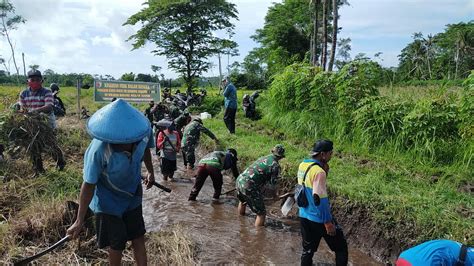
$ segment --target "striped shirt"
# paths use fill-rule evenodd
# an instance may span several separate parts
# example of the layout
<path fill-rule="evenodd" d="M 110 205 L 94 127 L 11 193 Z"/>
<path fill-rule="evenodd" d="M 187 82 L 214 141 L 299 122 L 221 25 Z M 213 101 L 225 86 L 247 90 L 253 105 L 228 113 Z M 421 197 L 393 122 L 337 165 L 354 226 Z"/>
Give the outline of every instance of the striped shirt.
<path fill-rule="evenodd" d="M 32 91 L 30 88 L 26 88 L 28 89 L 23 90 L 20 95 L 20 106 L 24 109 L 28 111 L 32 111 L 44 106 L 49 105 L 53 106 L 53 96 L 51 91 L 47 89 L 43 88 L 40 89 L 36 91 Z"/>
<path fill-rule="evenodd" d="M 29 87 L 20 93 L 20 98 L 19 102 L 22 109 L 26 110 L 29 112 L 33 111 L 47 105 L 53 106 L 54 99 L 52 93 L 49 89 L 43 88 L 36 91 L 32 91 Z M 48 115 L 49 124 L 52 128 L 56 128 L 55 115 L 52 109 Z"/>

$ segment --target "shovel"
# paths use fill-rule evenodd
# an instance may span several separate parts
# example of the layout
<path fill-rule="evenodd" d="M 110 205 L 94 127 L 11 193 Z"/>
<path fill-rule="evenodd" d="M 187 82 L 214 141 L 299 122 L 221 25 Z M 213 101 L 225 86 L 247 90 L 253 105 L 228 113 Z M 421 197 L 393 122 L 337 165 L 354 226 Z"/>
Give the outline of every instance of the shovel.
<path fill-rule="evenodd" d="M 32 256 L 25 258 L 15 262 L 13 265 L 15 266 L 26 265 L 36 259 L 50 252 L 56 248 L 60 246 L 69 240 L 70 240 L 70 236 L 68 235 L 66 236 L 53 245 L 45 250 Z"/>

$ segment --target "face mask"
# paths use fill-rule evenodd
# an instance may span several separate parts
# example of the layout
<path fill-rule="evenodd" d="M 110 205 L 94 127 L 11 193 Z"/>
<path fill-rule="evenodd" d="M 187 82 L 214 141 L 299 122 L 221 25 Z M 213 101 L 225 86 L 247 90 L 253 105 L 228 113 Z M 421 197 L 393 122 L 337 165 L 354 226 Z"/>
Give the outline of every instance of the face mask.
<path fill-rule="evenodd" d="M 28 85 L 31 89 L 35 91 L 41 88 L 42 86 L 42 82 L 40 81 L 28 81 Z"/>

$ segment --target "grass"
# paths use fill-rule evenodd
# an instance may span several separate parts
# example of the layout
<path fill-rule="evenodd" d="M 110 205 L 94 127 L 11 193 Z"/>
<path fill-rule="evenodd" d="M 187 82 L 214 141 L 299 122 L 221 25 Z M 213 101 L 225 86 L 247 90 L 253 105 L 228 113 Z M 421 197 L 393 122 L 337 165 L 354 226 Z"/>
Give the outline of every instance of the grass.
<path fill-rule="evenodd" d="M 342 134 L 335 139 L 335 155 L 332 160 L 328 184 L 330 191 L 350 202 L 365 207 L 379 226 L 385 228 L 386 239 L 395 239 L 406 247 L 429 239 L 446 238 L 474 245 L 474 201 L 471 192 L 464 192 L 463 187 L 472 183 L 473 169 L 460 168 L 456 163 L 441 167 L 414 161 L 412 155 L 400 152 L 388 145 L 368 148 L 355 141 L 350 141 Z M 57 207 L 67 199 L 77 198 L 82 175 L 82 156 L 90 140 L 84 129 L 84 121 L 79 121 L 74 117 L 66 117 L 59 120 L 59 142 L 67 157 L 68 165 L 65 172 L 50 171 L 39 179 L 24 179 L 30 172 L 28 164 L 19 159 L 0 166 L 0 174 L 5 175 L 12 180 L 1 185 L 0 201 L 1 205 L 0 228 L 0 257 L 8 258 L 7 254 L 32 252 L 31 247 L 26 247 L 12 238 L 13 229 L 9 221 L 16 219 L 25 221 L 25 217 L 34 216 L 37 212 L 46 213 L 44 209 L 36 207 L 38 202 Z M 265 97 L 257 99 L 258 111 L 266 115 L 263 120 L 254 121 L 244 118 L 239 104 L 236 135 L 229 134 L 222 120 L 221 96 L 217 97 L 217 91 L 209 91 L 209 97 L 204 104 L 206 108 L 211 108 L 216 117 L 204 121 L 205 126 L 212 130 L 220 140 L 220 147 L 207 137 L 201 137 L 201 144 L 207 149 L 234 147 L 239 153 L 239 169 L 244 170 L 246 166 L 258 157 L 268 154 L 275 144 L 281 143 L 285 146 L 287 157 L 281 161 L 283 182 L 288 190 L 294 183 L 298 164 L 307 154 L 314 140 L 324 134 L 324 127 L 315 124 L 301 125 L 294 122 L 302 116 L 307 116 L 307 123 L 311 122 L 311 113 L 297 113 L 271 117 L 263 102 Z M 148 235 L 148 250 L 156 250 L 157 257 L 149 259 L 158 264 L 179 264 L 173 260 L 182 259 L 185 265 L 195 264 L 196 247 L 182 228 L 166 232 Z M 89 263 L 98 262 L 86 258 L 68 244 L 69 249 L 57 253 L 58 263 L 71 262 Z M 0 87 L 0 108 L 6 108 L 15 101 L 21 88 L 9 87 Z M 61 96 L 71 114 L 76 103 L 75 88 L 61 88 Z M 103 105 L 92 101 L 92 90 L 82 90 L 81 101 L 91 112 Z M 410 87 L 403 90 L 397 90 L 397 97 L 424 97 L 431 94 L 430 90 L 420 90 L 418 96 L 413 96 Z M 312 129 L 304 136 L 300 134 L 302 127 Z M 250 92 L 238 90 L 239 102 L 243 94 Z M 106 257 L 103 253 L 95 252 L 94 257 Z M 131 260 L 130 251 L 124 260 Z M 212 110 L 195 109 L 196 112 Z M 46 168 L 53 168 L 50 161 Z M 11 262 L 2 258 L 1 263 Z"/>
<path fill-rule="evenodd" d="M 462 187 L 472 181 L 472 169 L 460 168 L 457 164 L 441 167 L 419 164 L 412 161 L 411 155 L 399 153 L 387 146 L 374 149 L 367 148 L 361 149 L 357 142 L 344 141 L 344 136 L 340 136 L 341 142 L 335 141 L 335 154 L 331 163 L 331 172 L 328 183 L 331 192 L 361 206 L 365 206 L 380 226 L 386 229 L 387 235 L 400 234 L 397 238 L 404 247 L 420 242 L 437 238 L 447 238 L 470 244 L 474 244 L 474 201 L 471 192 L 463 192 Z M 241 110 L 238 110 L 236 135 L 229 135 L 222 120 L 222 112 L 218 117 L 205 121 L 205 125 L 215 133 L 221 141 L 221 148 L 228 147 L 236 148 L 239 154 L 239 166 L 241 170 L 258 157 L 268 154 L 275 144 L 281 143 L 285 146 L 287 156 L 281 163 L 284 184 L 294 184 L 297 166 L 302 159 L 306 157 L 315 138 L 301 137 L 296 124 L 287 121 L 284 127 L 278 127 L 282 119 L 293 119 L 290 117 L 273 117 L 254 122 L 244 118 Z M 214 143 L 208 138 L 203 138 L 203 145 L 209 149 L 216 148 Z M 399 232 L 408 232 L 415 238 L 405 237 Z"/>
<path fill-rule="evenodd" d="M 441 95 L 446 91 L 456 96 L 459 96 L 459 92 L 462 90 L 462 86 L 458 85 L 440 84 L 442 85 L 433 85 L 417 86 L 411 85 L 403 86 L 397 85 L 391 86 L 383 86 L 379 88 L 380 95 L 402 100 L 408 100 L 414 102 L 424 98 L 432 98 Z"/>
<path fill-rule="evenodd" d="M 66 201 L 77 199 L 82 181 L 82 175 L 83 155 L 91 139 L 85 131 L 85 120 L 79 120 L 74 116 L 76 100 L 76 88 L 61 88 L 61 96 L 68 110 L 68 116 L 58 119 L 58 142 L 64 153 L 67 163 L 65 170 L 61 172 L 54 170 L 55 165 L 47 154 L 43 157 L 47 173 L 37 178 L 29 178 L 33 173 L 25 155 L 16 153 L 14 158 L 8 157 L 6 162 L 0 162 L 0 174 L 5 182 L 0 182 L 0 264 L 10 264 L 18 257 L 35 254 L 61 238 L 64 234 L 66 229 L 72 222 L 73 217 L 65 218 Z M 184 228 L 177 226 L 162 232 L 147 234 L 146 242 L 150 264 L 166 264 L 195 265 L 196 261 L 197 244 L 193 242 Z M 52 255 L 36 260 L 40 264 L 87 264 L 106 263 L 106 252 L 96 249 L 95 238 L 87 238 L 80 242 L 74 241 L 69 243 L 63 248 L 54 251 Z M 16 87 L 0 87 L 0 109 L 7 113 L 10 105 L 16 101 L 22 88 Z M 93 90 L 81 90 L 81 104 L 85 105 L 91 113 L 101 107 L 104 103 L 94 103 L 92 96 Z M 127 247 L 123 259 L 124 263 L 130 264 L 134 261 L 131 249 Z M 139 108 L 146 108 L 143 103 Z"/>

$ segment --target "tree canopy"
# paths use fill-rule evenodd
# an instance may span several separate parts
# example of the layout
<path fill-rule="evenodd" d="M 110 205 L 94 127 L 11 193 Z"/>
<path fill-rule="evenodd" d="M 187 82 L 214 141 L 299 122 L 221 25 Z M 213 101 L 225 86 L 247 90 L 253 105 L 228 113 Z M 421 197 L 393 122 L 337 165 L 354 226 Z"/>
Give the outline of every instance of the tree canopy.
<path fill-rule="evenodd" d="M 191 90 L 196 78 L 211 67 L 211 63 L 207 61 L 208 57 L 227 50 L 236 48 L 237 44 L 230 40 L 234 30 L 233 19 L 238 19 L 236 5 L 223 0 L 151 0 L 145 3 L 146 7 L 129 18 L 124 25 L 132 25 L 141 24 L 142 28 L 129 38 L 133 43 L 134 49 L 142 47 L 148 42 L 154 43 L 156 47 L 154 54 L 168 57 L 168 67 L 181 74 L 189 90 Z M 217 34 L 223 32 L 230 38 L 218 37 Z"/>
<path fill-rule="evenodd" d="M 460 23 L 447 25 L 445 32 L 440 33 L 433 36 L 429 35 L 425 37 L 422 33 L 415 33 L 413 36 L 413 41 L 404 48 L 399 56 L 400 60 L 399 65 L 399 72 L 403 80 L 414 79 L 422 80 L 433 79 L 454 79 L 467 77 L 472 69 L 474 69 L 474 21 L 466 23 L 462 22 Z"/>

